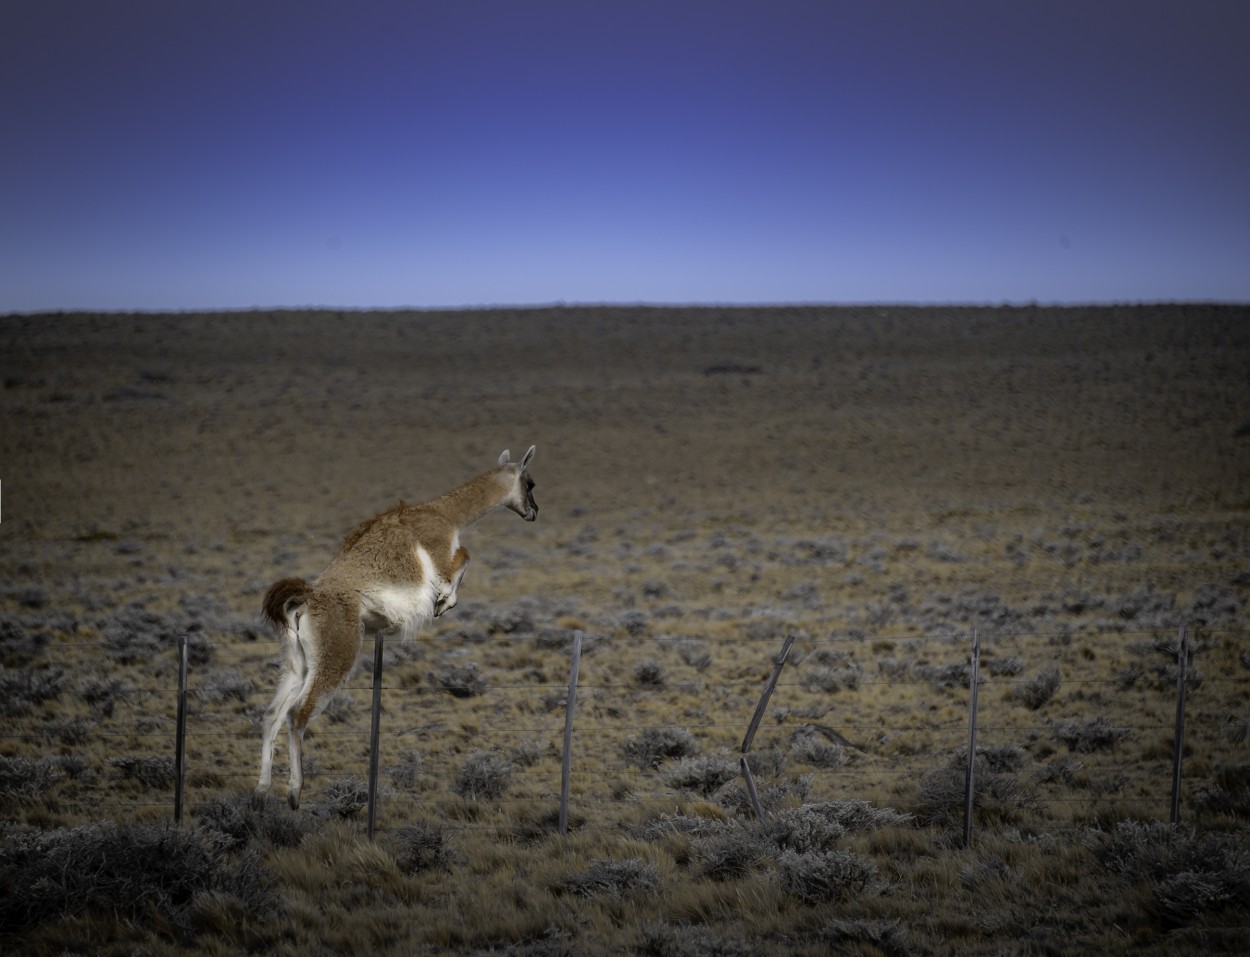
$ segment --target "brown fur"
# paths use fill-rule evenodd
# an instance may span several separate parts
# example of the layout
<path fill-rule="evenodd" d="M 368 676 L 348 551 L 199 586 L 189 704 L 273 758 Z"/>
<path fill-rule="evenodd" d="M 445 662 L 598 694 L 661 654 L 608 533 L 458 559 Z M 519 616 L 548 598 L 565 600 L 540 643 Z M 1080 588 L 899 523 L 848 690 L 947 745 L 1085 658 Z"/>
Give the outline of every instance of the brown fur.
<path fill-rule="evenodd" d="M 459 529 L 472 524 L 499 505 L 504 486 L 500 479 L 501 468 L 497 467 L 475 477 L 462 485 L 429 502 L 413 505 L 404 501 L 361 522 L 345 535 L 336 562 L 348 555 L 362 559 L 372 565 L 379 561 L 388 568 L 394 568 L 393 561 L 408 565 L 408 555 L 399 555 L 394 543 L 401 540 L 406 544 L 421 543 L 429 552 L 437 570 L 444 579 L 450 579 L 468 558 L 468 553 L 453 552 L 450 545 Z"/>
<path fill-rule="evenodd" d="M 360 603 L 358 597 L 353 594 L 314 592 L 309 600 L 309 614 L 314 616 L 323 632 L 354 636 L 354 640 L 343 643 L 327 641 L 319 642 L 315 648 L 315 657 L 309 664 L 314 676 L 310 692 L 293 711 L 291 720 L 295 728 L 304 728 L 355 666 L 363 638 L 360 622 Z"/>
<path fill-rule="evenodd" d="M 294 602 L 305 603 L 312 589 L 306 580 L 301 578 L 283 578 L 273 583 L 267 591 L 262 602 L 262 617 L 276 628 L 281 629 L 286 626 L 288 609 Z"/>

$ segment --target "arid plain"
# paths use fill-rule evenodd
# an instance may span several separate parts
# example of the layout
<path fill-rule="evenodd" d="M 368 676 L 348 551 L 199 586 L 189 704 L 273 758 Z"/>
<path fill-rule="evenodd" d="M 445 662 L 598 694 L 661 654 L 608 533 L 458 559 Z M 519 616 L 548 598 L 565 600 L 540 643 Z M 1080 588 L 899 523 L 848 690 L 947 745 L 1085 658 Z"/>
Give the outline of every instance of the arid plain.
<path fill-rule="evenodd" d="M 15 316 L 0 318 L 0 573 L 0 676 L 5 732 L 0 738 L 0 943 L 8 953 L 283 953 L 743 954 L 904 953 L 1238 952 L 1250 930 L 1250 640 L 1250 308 L 1162 305 L 1088 308 L 555 308 L 506 311 Z M 463 535 L 473 558 L 456 607 L 416 642 L 386 644 L 377 841 L 363 837 L 371 675 L 367 660 L 307 736 L 304 808 L 286 811 L 284 735 L 265 814 L 247 809 L 259 757 L 259 718 L 276 683 L 277 640 L 259 625 L 260 596 L 273 579 L 321 572 L 352 525 L 392 503 L 433 497 L 534 443 L 538 522 L 493 513 Z M 178 635 L 191 634 L 185 828 L 171 831 Z M 751 751 L 768 825 L 758 825 L 737 766 L 742 739 L 786 634 L 797 637 Z M 982 646 L 973 841 L 961 846 L 971 630 Z M 1172 785 L 1177 635 L 1191 640 L 1179 828 L 1166 826 Z M 556 828 L 570 645 L 582 636 L 567 838 Z M 187 858 L 175 878 L 149 864 Z M 75 885 L 64 873 L 86 867 L 98 878 Z"/>

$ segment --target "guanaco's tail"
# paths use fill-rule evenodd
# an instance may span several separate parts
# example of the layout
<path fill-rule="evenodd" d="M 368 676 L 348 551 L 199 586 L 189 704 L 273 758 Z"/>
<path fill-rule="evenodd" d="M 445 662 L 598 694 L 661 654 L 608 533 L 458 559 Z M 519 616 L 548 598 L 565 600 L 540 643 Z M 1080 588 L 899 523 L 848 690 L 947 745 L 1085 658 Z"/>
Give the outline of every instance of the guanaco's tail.
<path fill-rule="evenodd" d="M 281 632 L 288 627 L 288 616 L 291 610 L 306 603 L 312 592 L 312 586 L 303 578 L 283 578 L 272 584 L 266 593 L 262 603 L 262 616 Z"/>

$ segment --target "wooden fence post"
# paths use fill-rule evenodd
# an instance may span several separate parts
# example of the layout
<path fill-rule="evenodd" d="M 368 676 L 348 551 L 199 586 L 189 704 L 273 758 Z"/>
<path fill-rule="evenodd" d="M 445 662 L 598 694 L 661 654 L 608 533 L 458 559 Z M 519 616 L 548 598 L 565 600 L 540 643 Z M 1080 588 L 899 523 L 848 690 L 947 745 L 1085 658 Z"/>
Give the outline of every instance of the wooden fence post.
<path fill-rule="evenodd" d="M 382 631 L 377 631 L 375 640 L 372 694 L 372 702 L 367 814 L 367 835 L 370 840 L 374 839 L 376 818 L 377 778 L 378 774 L 381 697 L 381 683 L 383 666 L 384 637 Z"/>
<path fill-rule="evenodd" d="M 963 826 L 963 843 L 965 848 L 970 847 L 972 828 L 972 816 L 974 800 L 974 770 L 976 750 L 979 673 L 979 632 L 975 627 L 972 631 L 972 643 L 969 688 L 969 733 L 966 766 L 964 815 Z"/>
<path fill-rule="evenodd" d="M 563 745 L 559 820 L 559 832 L 561 836 L 567 835 L 569 797 L 571 774 L 571 750 L 573 725 L 582 643 L 582 632 L 577 629 L 574 633 L 566 710 Z"/>
<path fill-rule="evenodd" d="M 174 819 L 176 824 L 181 824 L 182 820 L 185 791 L 185 751 L 187 683 L 189 648 L 189 636 L 184 632 L 178 638 L 179 670 L 176 721 L 175 760 L 175 798 Z"/>
<path fill-rule="evenodd" d="M 1178 637 L 1177 664 L 1178 674 L 1174 737 L 1174 748 L 1170 822 L 1174 825 L 1179 824 L 1181 772 L 1183 755 L 1185 688 L 1186 684 L 1188 651 L 1187 626 L 1181 625 Z"/>
<path fill-rule="evenodd" d="M 757 790 L 749 764 L 747 756 L 755 735 L 762 720 L 768 702 L 774 690 L 795 639 L 795 635 L 791 634 L 785 638 L 782 649 L 775 660 L 773 670 L 766 684 L 741 746 L 740 765 L 752 804 L 761 825 L 767 825 L 766 816 L 759 799 Z"/>

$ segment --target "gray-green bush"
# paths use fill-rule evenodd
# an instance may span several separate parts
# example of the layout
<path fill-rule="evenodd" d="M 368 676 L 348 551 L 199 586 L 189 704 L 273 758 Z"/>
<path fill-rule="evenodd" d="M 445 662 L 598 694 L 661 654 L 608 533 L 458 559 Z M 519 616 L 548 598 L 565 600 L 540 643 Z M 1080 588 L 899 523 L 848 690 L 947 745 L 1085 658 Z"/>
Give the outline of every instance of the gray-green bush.
<path fill-rule="evenodd" d="M 5 934 L 20 934 L 42 923 L 90 911 L 112 914 L 135 920 L 147 918 L 154 909 L 177 926 L 185 926 L 190 906 L 198 893 L 216 889 L 243 900 L 253 915 L 270 906 L 269 877 L 255 857 L 226 862 L 220 847 L 201 833 L 169 824 L 139 823 L 120 825 L 108 822 L 46 832 L 25 825 L 14 828 L 0 847 L 0 883 L 8 889 L 0 898 L 0 926 Z"/>

